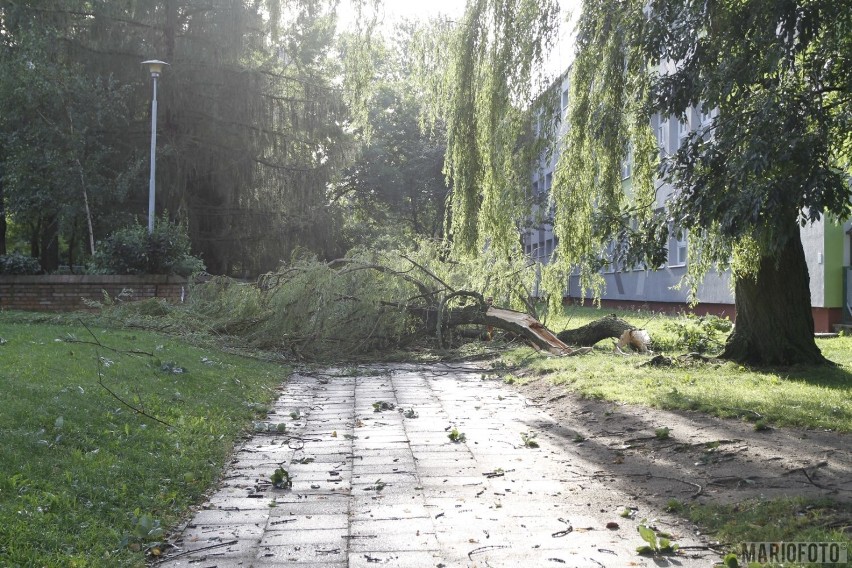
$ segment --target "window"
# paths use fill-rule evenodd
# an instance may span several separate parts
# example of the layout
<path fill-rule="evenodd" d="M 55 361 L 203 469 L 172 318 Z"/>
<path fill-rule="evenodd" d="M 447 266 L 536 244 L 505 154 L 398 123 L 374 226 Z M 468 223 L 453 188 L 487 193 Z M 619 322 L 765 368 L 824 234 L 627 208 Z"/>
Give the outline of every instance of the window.
<path fill-rule="evenodd" d="M 602 270 L 603 273 L 614 273 L 616 269 L 616 265 L 613 259 L 615 252 L 615 243 L 611 240 L 606 246 L 603 251 L 602 256 L 602 260 L 607 261 Z"/>
<path fill-rule="evenodd" d="M 668 119 L 662 119 L 661 117 L 657 131 L 657 136 L 659 147 L 660 147 L 661 155 L 665 156 L 668 152 L 669 141 L 669 137 L 668 133 L 669 123 Z"/>
<path fill-rule="evenodd" d="M 562 93 L 561 98 L 561 105 L 563 112 L 563 113 L 568 111 L 567 110 L 569 102 L 569 89 L 565 88 Z"/>
<path fill-rule="evenodd" d="M 689 122 L 690 115 L 690 111 L 691 110 L 687 109 L 687 114 L 685 118 L 678 121 L 678 133 L 679 139 L 684 139 L 690 131 L 690 120 Z"/>
<path fill-rule="evenodd" d="M 545 194 L 549 194 L 550 190 L 552 186 L 553 175 L 551 171 L 550 173 L 547 173 L 545 177 L 545 181 L 543 191 Z"/>
<path fill-rule="evenodd" d="M 534 181 L 532 185 L 532 196 L 535 197 L 538 195 L 539 191 L 539 181 Z"/>
<path fill-rule="evenodd" d="M 704 105 L 702 105 L 700 113 L 701 125 L 705 125 L 711 121 L 712 115 L 712 109 Z"/>
<path fill-rule="evenodd" d="M 686 265 L 688 257 L 688 235 L 686 229 L 675 229 L 672 224 L 670 231 L 670 240 L 668 265 L 672 267 L 678 267 Z"/>
<path fill-rule="evenodd" d="M 540 260 L 544 263 L 550 262 L 549 261 L 553 251 L 553 239 L 547 239 L 543 244 L 540 250 Z"/>

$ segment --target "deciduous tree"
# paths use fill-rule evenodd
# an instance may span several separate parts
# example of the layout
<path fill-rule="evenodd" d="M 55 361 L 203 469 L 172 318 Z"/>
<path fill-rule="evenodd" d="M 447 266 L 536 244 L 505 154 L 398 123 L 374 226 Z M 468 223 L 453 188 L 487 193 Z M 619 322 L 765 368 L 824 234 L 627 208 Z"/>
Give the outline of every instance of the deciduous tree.
<path fill-rule="evenodd" d="M 623 212 L 626 204 L 612 173 L 626 153 L 628 141 L 632 143 L 640 168 L 654 160 L 647 123 L 653 113 L 684 120 L 690 109 L 714 109 L 712 121 L 687 135 L 677 153 L 662 163 L 661 176 L 675 188 L 667 204 L 669 220 L 693 233 L 690 275 L 695 283 L 713 265 L 732 266 L 736 285 L 737 326 L 727 343 L 724 358 L 755 364 L 819 363 L 825 361 L 814 341 L 808 276 L 799 228 L 825 217 L 833 219 L 849 215 L 850 183 L 850 122 L 852 118 L 852 4 L 847 0 L 793 0 L 780 2 L 719 0 L 710 2 L 659 0 L 653 2 L 596 0 L 586 2 L 579 26 L 577 58 L 573 72 L 572 125 L 556 184 L 557 228 L 563 259 L 596 253 L 612 231 L 583 231 L 575 220 L 591 217 L 591 206 Z M 649 219 L 650 193 L 642 186 L 628 205 L 639 219 Z"/>

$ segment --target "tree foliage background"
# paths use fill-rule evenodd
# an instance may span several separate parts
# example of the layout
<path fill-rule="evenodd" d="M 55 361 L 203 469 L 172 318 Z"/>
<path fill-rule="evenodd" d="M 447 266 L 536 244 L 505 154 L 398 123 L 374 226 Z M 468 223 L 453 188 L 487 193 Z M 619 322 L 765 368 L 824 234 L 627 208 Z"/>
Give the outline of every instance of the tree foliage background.
<path fill-rule="evenodd" d="M 242 275 L 268 270 L 300 246 L 328 256 L 341 254 L 346 245 L 338 239 L 343 222 L 342 212 L 328 206 L 327 187 L 331 179 L 352 159 L 355 149 L 351 94 L 337 80 L 356 53 L 341 55 L 335 42 L 336 2 L 322 0 L 233 2 L 225 0 L 186 0 L 110 2 L 25 0 L 0 3 L 0 126 L 0 205 L 11 226 L 0 225 L 0 255 L 6 251 L 6 236 L 22 238 L 48 271 L 58 267 L 60 246 L 66 263 L 91 253 L 92 243 L 145 214 L 151 86 L 140 61 L 155 58 L 171 63 L 159 81 L 157 209 L 188 225 L 193 246 L 212 272 Z"/>

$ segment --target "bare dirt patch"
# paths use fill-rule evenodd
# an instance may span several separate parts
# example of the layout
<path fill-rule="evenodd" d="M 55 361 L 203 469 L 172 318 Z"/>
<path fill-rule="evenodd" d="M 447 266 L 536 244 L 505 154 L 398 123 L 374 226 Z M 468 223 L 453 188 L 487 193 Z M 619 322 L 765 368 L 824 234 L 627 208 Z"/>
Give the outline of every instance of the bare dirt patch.
<path fill-rule="evenodd" d="M 564 438 L 575 444 L 578 455 L 600 466 L 598 475 L 609 479 L 628 494 L 664 505 L 671 499 L 686 502 L 729 504 L 753 498 L 768 499 L 786 497 L 829 498 L 838 501 L 852 501 L 852 435 L 836 432 L 779 428 L 756 431 L 754 424 L 743 420 L 717 418 L 698 412 L 669 411 L 580 397 L 542 377 L 526 383 L 513 385 L 527 400 L 528 404 L 540 407 L 554 419 L 557 425 L 541 425 L 550 436 Z"/>

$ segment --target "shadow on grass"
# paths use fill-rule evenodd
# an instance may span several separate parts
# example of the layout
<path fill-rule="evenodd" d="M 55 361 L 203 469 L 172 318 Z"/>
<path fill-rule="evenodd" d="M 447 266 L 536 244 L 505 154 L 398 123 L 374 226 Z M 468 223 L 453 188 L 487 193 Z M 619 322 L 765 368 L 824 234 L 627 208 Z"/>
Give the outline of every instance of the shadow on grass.
<path fill-rule="evenodd" d="M 797 366 L 784 370 L 778 370 L 777 374 L 785 377 L 786 380 L 792 380 L 826 388 L 846 390 L 852 392 L 852 371 L 840 365 L 834 366 L 821 366 L 817 367 L 805 366 Z M 753 372 L 760 373 L 763 372 L 758 369 Z"/>

